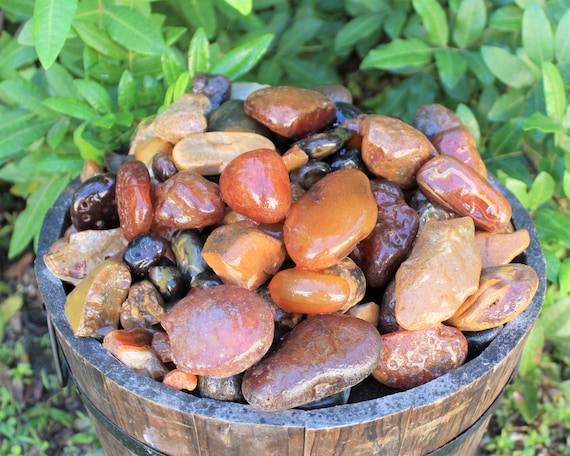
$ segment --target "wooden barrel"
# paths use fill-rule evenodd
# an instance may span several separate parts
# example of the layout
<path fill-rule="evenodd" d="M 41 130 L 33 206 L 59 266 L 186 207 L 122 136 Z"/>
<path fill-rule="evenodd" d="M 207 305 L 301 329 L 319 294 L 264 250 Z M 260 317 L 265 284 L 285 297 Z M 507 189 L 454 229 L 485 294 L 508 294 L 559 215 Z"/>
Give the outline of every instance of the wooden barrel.
<path fill-rule="evenodd" d="M 36 264 L 37 278 L 53 328 L 72 377 L 84 400 L 106 453 L 121 456 L 130 454 L 266 456 L 351 455 L 473 455 L 485 431 L 492 412 L 518 365 L 524 341 L 537 318 L 544 298 L 546 275 L 544 256 L 531 218 L 515 197 L 493 176 L 490 181 L 507 197 L 513 208 L 513 223 L 516 228 L 527 228 L 531 238 L 530 247 L 516 260 L 534 267 L 541 283 L 534 299 L 526 310 L 508 324 L 481 354 L 454 371 L 411 390 L 384 395 L 370 381 L 370 388 L 359 401 L 333 407 L 313 410 L 294 409 L 282 412 L 258 412 L 249 405 L 217 401 L 174 390 L 127 368 L 106 351 L 96 339 L 75 337 L 65 315 L 64 304 L 69 287 L 52 275 L 43 262 L 43 256 L 69 225 L 68 207 L 77 181 L 67 188 L 48 212 L 40 234 Z"/>

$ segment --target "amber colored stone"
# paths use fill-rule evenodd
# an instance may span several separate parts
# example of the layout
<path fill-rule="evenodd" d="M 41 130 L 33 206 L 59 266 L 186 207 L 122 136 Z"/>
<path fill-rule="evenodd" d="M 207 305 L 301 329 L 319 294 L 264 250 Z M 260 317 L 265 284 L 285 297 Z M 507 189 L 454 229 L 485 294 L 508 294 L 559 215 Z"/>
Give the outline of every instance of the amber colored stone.
<path fill-rule="evenodd" d="M 145 164 L 140 161 L 136 160 L 124 163 L 119 169 L 116 178 L 116 201 L 120 224 L 126 239 L 130 240 L 138 234 L 149 232 L 152 226 L 154 215 L 154 211 L 151 198 L 151 182 L 149 173 Z"/>
<path fill-rule="evenodd" d="M 376 222 L 377 212 L 376 204 L 370 188 L 370 182 L 366 175 L 360 171 L 351 169 L 343 169 L 329 174 L 316 183 L 292 205 L 284 224 L 283 232 L 285 245 L 290 256 L 297 266 L 313 270 L 324 269 L 337 263 L 351 252 L 357 243 L 370 234 Z"/>
<path fill-rule="evenodd" d="M 101 337 L 106 329 L 118 329 L 121 305 L 126 298 L 131 284 L 131 275 L 127 266 L 119 260 L 105 260 L 97 265 L 66 297 L 65 306 L 66 315 L 75 335 L 79 337 Z"/>
<path fill-rule="evenodd" d="M 455 314 L 446 323 L 464 331 L 478 331 L 492 328 L 506 323 L 514 318 L 527 308 L 536 293 L 539 283 L 538 277 L 533 268 L 519 262 L 483 269 L 481 276 L 479 289 L 462 304 Z"/>
<path fill-rule="evenodd" d="M 132 329 L 138 327 L 145 327 L 149 328 L 156 324 L 160 323 L 161 319 L 164 314 L 164 300 L 158 291 L 150 281 L 144 280 L 132 285 L 129 290 L 127 298 L 122 304 L 120 312 L 120 318 L 121 326 L 126 329 Z"/>
<path fill-rule="evenodd" d="M 484 177 L 487 177 L 487 170 L 485 165 L 478 150 L 475 138 L 471 130 L 466 125 L 459 125 L 450 129 L 441 132 L 435 135 L 430 140 L 440 154 L 453 156 L 474 169 Z"/>
<path fill-rule="evenodd" d="M 368 302 L 356 304 L 347 310 L 346 314 L 362 319 L 377 327 L 379 320 L 379 316 L 380 308 L 377 303 L 372 301 L 368 301 Z"/>
<path fill-rule="evenodd" d="M 168 370 L 158 357 L 151 347 L 152 339 L 152 333 L 142 328 L 137 328 L 129 330 L 121 329 L 116 329 L 108 333 L 103 340 L 103 347 L 117 358 L 124 364 L 136 372 L 146 375 L 151 378 L 157 379 L 167 374 Z"/>
<path fill-rule="evenodd" d="M 254 292 L 240 287 L 228 285 L 220 285 L 214 287 L 195 290 L 177 303 L 163 318 L 162 324 L 169 336 L 173 358 L 177 368 L 185 372 L 220 378 L 231 376 L 242 372 L 260 360 L 265 354 L 273 341 L 274 325 L 273 316 L 265 300 Z"/>
<path fill-rule="evenodd" d="M 331 313 L 341 310 L 347 302 L 350 291 L 349 286 L 346 280 L 338 276 L 327 274 L 322 271 L 314 271 L 298 268 L 283 269 L 273 276 L 269 284 L 269 288 L 273 301 L 284 311 L 308 314 Z"/>
<path fill-rule="evenodd" d="M 207 238 L 202 251 L 202 257 L 217 275 L 227 284 L 237 285 L 253 291 L 266 281 L 269 277 L 277 272 L 286 258 L 286 251 L 282 241 L 268 234 L 257 225 L 250 221 L 240 221 L 235 223 L 220 226 L 213 230 Z"/>
<path fill-rule="evenodd" d="M 209 98 L 203 94 L 191 93 L 186 93 L 178 98 L 163 111 L 158 114 L 154 119 L 153 124 L 153 128 L 156 135 L 164 140 L 172 143 L 176 143 L 188 135 L 205 131 L 207 127 L 207 123 L 206 114 L 210 112 L 211 104 Z"/>
<path fill-rule="evenodd" d="M 306 152 L 301 149 L 297 144 L 293 144 L 291 148 L 286 151 L 282 156 L 282 159 L 288 172 L 290 172 L 295 169 L 307 163 L 309 159 L 309 157 Z"/>
<path fill-rule="evenodd" d="M 345 312 L 362 300 L 366 292 L 366 287 L 367 285 L 364 273 L 360 268 L 350 257 L 344 258 L 334 265 L 319 271 L 326 274 L 342 278 L 348 283 L 350 292 L 347 299 L 340 311 Z"/>
<path fill-rule="evenodd" d="M 462 365 L 466 359 L 468 346 L 465 336 L 455 328 L 441 325 L 434 328 L 412 331 L 402 330 L 382 335 L 382 343 L 384 348 L 380 362 L 371 375 L 379 382 L 392 388 L 406 390 L 424 384 L 453 370 Z"/>
<path fill-rule="evenodd" d="M 236 211 L 259 223 L 275 223 L 284 219 L 291 206 L 292 200 L 289 175 L 281 157 L 276 151 L 269 149 L 256 149 L 242 154 L 232 160 L 221 173 L 219 183 L 222 196 L 226 204 Z"/>
<path fill-rule="evenodd" d="M 172 151 L 172 144 L 164 139 L 159 137 L 154 130 L 154 117 L 152 117 L 139 123 L 136 128 L 130 142 L 129 155 L 135 159 L 141 161 L 148 166 L 150 165 L 155 154 L 161 151 Z"/>
<path fill-rule="evenodd" d="M 507 233 L 490 233 L 479 231 L 475 231 L 475 241 L 481 254 L 483 268 L 502 265 L 510 263 L 513 259 L 524 251 L 530 245 L 530 236 L 527 229 L 520 229 L 515 231 Z"/>
<path fill-rule="evenodd" d="M 435 154 L 435 149 L 425 135 L 408 124 L 398 119 L 382 115 L 369 115 L 361 123 L 362 143 L 362 158 L 368 169 L 374 174 L 392 181 L 404 188 L 415 186 L 415 176 L 418 169 Z"/>
<path fill-rule="evenodd" d="M 330 100 L 334 102 L 339 102 L 352 103 L 353 99 L 352 94 L 349 89 L 342 85 L 338 84 L 321 84 L 323 85 L 313 86 L 311 89 L 321 93 L 325 96 Z"/>
<path fill-rule="evenodd" d="M 363 320 L 349 315 L 326 314 L 312 316 L 302 322 L 294 328 L 281 346 L 267 357 L 246 371 L 242 384 L 242 391 L 247 402 L 257 409 L 265 411 L 278 411 L 300 406 L 342 391 L 360 382 L 369 375 L 376 366 L 382 353 L 381 337 L 375 327 Z"/>
<path fill-rule="evenodd" d="M 44 255 L 44 261 L 48 269 L 60 280 L 76 285 L 94 268 L 101 262 L 107 259 L 121 259 L 128 243 L 123 234 L 123 229 L 117 228 L 106 230 L 87 230 L 73 233 L 57 241 L 51 246 L 49 252 Z"/>
<path fill-rule="evenodd" d="M 155 205 L 155 221 L 157 225 L 179 229 L 187 229 L 204 227 L 215 223 L 223 218 L 225 206 L 221 198 L 218 184 L 210 181 L 194 171 L 180 171 L 157 187 L 154 197 Z"/>
<path fill-rule="evenodd" d="M 101 165 L 94 161 L 95 160 L 87 159 L 83 161 L 83 166 L 80 173 L 79 177 L 81 182 L 84 182 L 95 175 L 102 174 L 104 171 Z"/>
<path fill-rule="evenodd" d="M 475 223 L 476 227 L 484 231 L 493 232 L 503 232 L 508 228 L 513 210 L 508 200 L 483 177 L 472 168 L 452 156 L 441 155 L 432 159 L 422 166 L 417 175 L 417 181 L 420 188 L 427 197 L 435 202 L 451 209 L 461 216 L 470 216 Z"/>
<path fill-rule="evenodd" d="M 410 255 L 400 266 L 396 273 L 395 284 L 395 314 L 399 325 L 408 330 L 417 330 L 433 327 L 452 317 L 465 299 L 477 291 L 481 272 L 481 258 L 474 240 L 474 227 L 472 219 L 467 216 L 446 221 L 429 221 L 419 233 Z"/>
<path fill-rule="evenodd" d="M 162 382 L 165 385 L 180 391 L 183 390 L 188 391 L 192 391 L 196 388 L 198 381 L 198 376 L 190 373 L 184 372 L 178 369 L 173 369 L 166 374 Z"/>
<path fill-rule="evenodd" d="M 217 132 L 212 131 L 188 136 L 175 145 L 172 152 L 173 159 L 178 169 L 194 171 L 202 175 L 218 175 L 232 159 L 245 152 L 257 149 L 276 149 L 272 141 L 261 135 L 255 133 L 241 132 Z"/>
<path fill-rule="evenodd" d="M 347 129 L 351 132 L 352 136 L 350 140 L 347 144 L 347 146 L 353 147 L 361 150 L 363 136 L 362 131 L 362 124 L 364 120 L 368 117 L 368 114 L 360 114 L 356 116 L 356 117 L 342 121 L 338 126 Z"/>
<path fill-rule="evenodd" d="M 276 86 L 260 89 L 250 94 L 245 101 L 244 108 L 247 114 L 266 126 L 272 131 L 287 138 L 298 138 L 321 129 L 332 123 L 336 116 L 336 105 L 320 92 L 308 89 L 286 86 Z"/>
<path fill-rule="evenodd" d="M 430 139 L 435 135 L 441 132 L 463 124 L 462 120 L 455 112 L 444 106 L 439 104 L 427 104 L 419 107 L 414 116 L 413 125 Z"/>

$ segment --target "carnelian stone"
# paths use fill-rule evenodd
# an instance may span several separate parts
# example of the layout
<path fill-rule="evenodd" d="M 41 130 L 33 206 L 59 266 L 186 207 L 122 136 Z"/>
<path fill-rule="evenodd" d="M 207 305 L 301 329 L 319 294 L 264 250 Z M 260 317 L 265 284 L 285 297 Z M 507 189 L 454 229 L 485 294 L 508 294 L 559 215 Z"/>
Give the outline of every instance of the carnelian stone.
<path fill-rule="evenodd" d="M 273 277 L 269 285 L 269 291 L 274 302 L 284 311 L 308 314 L 327 313 L 332 313 L 341 309 L 347 301 L 350 290 L 347 281 L 340 277 L 327 274 L 322 272 L 296 268 L 281 270 Z"/>
<path fill-rule="evenodd" d="M 511 219 L 512 209 L 507 199 L 487 181 L 487 179 L 472 168 L 454 157 L 446 155 L 440 155 L 425 163 L 418 172 L 417 181 L 421 190 L 429 199 L 450 209 L 462 216 L 470 216 L 478 229 L 494 233 L 506 231 Z"/>
<path fill-rule="evenodd" d="M 134 238 L 137 234 L 149 232 L 152 226 L 154 213 L 151 197 L 151 179 L 146 165 L 142 161 L 135 160 L 124 163 L 119 169 L 117 173 L 116 184 L 116 195 L 117 209 L 121 226 L 124 235 L 127 240 Z"/>
<path fill-rule="evenodd" d="M 283 231 L 285 245 L 290 256 L 297 266 L 313 270 L 324 269 L 337 263 L 348 255 L 360 241 L 368 236 L 375 226 L 377 215 L 377 208 L 368 177 L 361 171 L 353 169 L 342 169 L 329 174 L 317 182 L 293 204 L 285 220 Z"/>
<path fill-rule="evenodd" d="M 242 154 L 232 160 L 221 173 L 219 182 L 221 193 L 225 202 L 234 210 L 259 223 L 274 223 L 283 220 L 291 205 L 292 198 L 288 172 L 280 155 L 272 149 L 257 149 Z"/>

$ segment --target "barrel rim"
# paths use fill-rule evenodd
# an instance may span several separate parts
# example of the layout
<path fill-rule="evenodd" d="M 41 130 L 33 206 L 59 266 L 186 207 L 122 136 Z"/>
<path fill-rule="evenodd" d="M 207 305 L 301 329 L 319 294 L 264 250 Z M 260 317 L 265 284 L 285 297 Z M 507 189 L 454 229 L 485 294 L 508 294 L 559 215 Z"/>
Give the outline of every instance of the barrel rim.
<path fill-rule="evenodd" d="M 418 387 L 374 399 L 321 409 L 309 410 L 293 409 L 280 412 L 261 412 L 246 404 L 224 402 L 199 397 L 172 389 L 153 379 L 136 373 L 104 350 L 100 342 L 91 338 L 79 338 L 74 335 L 65 315 L 64 306 L 66 295 L 64 284 L 47 269 L 43 257 L 69 224 L 69 208 L 74 191 L 80 184 L 79 178 L 72 181 L 47 212 L 40 232 L 35 265 L 38 284 L 49 314 L 57 331 L 74 349 L 76 353 L 118 386 L 149 401 L 175 409 L 180 412 L 228 422 L 310 428 L 315 430 L 373 421 L 442 400 L 451 393 L 467 387 L 479 378 L 495 369 L 518 345 L 527 336 L 539 315 L 546 291 L 546 263 L 535 226 L 529 213 L 512 193 L 494 176 L 490 175 L 489 180 L 508 200 L 513 210 L 512 221 L 515 228 L 526 228 L 530 236 L 530 244 L 523 254 L 525 263 L 535 270 L 539 278 L 539 287 L 531 304 L 518 316 L 507 324 L 501 332 L 481 354 L 457 369 Z"/>

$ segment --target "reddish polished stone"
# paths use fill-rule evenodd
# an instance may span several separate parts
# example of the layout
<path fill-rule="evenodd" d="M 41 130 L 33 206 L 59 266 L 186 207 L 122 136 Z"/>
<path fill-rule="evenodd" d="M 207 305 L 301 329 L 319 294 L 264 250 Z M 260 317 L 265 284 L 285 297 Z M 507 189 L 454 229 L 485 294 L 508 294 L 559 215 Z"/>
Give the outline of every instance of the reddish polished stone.
<path fill-rule="evenodd" d="M 440 154 L 453 156 L 474 169 L 483 176 L 487 178 L 487 170 L 485 165 L 478 150 L 475 138 L 471 130 L 466 125 L 459 125 L 450 129 L 441 132 L 435 135 L 430 140 Z"/>

